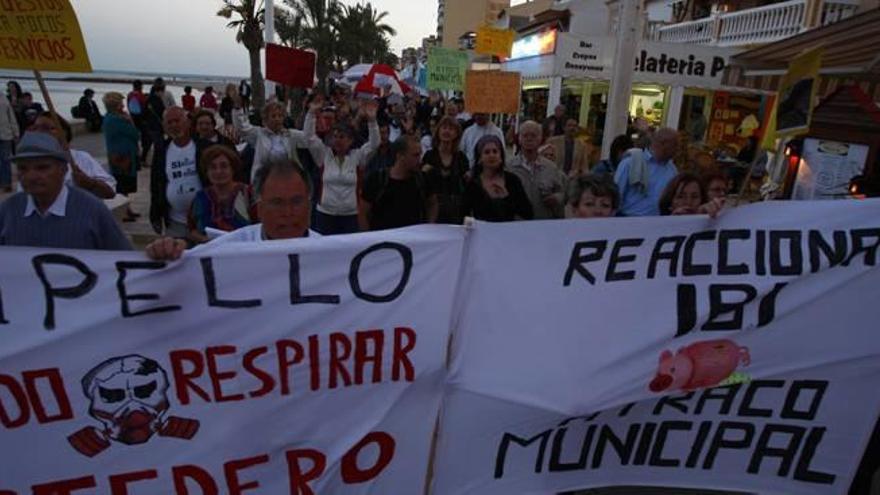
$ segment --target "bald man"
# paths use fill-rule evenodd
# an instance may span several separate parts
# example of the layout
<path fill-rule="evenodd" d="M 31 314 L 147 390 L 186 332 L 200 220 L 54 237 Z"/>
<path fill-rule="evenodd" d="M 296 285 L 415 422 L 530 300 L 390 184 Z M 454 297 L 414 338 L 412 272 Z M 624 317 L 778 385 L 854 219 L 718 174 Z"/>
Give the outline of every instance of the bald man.
<path fill-rule="evenodd" d="M 656 216 L 660 214 L 659 205 L 660 196 L 667 185 L 677 174 L 677 169 L 672 159 L 678 147 L 678 131 L 664 127 L 653 134 L 650 146 L 648 150 L 630 149 L 621 161 L 615 174 L 615 180 L 621 195 L 620 214 L 624 216 Z"/>
<path fill-rule="evenodd" d="M 191 138 L 190 121 L 183 107 L 173 106 L 166 109 L 163 115 L 163 128 L 169 138 L 161 148 L 155 150 L 151 173 L 151 194 L 150 219 L 155 233 L 177 238 L 184 238 L 188 234 L 187 217 L 191 203 L 197 192 L 203 188 L 198 171 L 198 164 L 202 145 Z"/>

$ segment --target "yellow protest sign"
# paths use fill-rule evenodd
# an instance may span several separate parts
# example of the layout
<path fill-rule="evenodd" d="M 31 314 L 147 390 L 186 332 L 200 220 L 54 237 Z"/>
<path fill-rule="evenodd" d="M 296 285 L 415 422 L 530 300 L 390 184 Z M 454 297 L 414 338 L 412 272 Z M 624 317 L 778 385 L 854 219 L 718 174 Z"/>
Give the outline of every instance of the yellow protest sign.
<path fill-rule="evenodd" d="M 67 72 L 91 72 L 91 66 L 80 27 L 75 12 L 68 0 L 0 0 L 0 68 L 43 70 Z"/>
<path fill-rule="evenodd" d="M 782 78 L 777 99 L 776 114 L 776 138 L 790 137 L 806 133 L 809 129 L 814 103 L 819 82 L 818 73 L 821 66 L 822 49 L 815 49 L 798 56 L 790 62 L 788 71 Z"/>
<path fill-rule="evenodd" d="M 487 26 L 479 27 L 476 38 L 475 52 L 479 54 L 492 55 L 509 58 L 511 54 L 515 33 L 513 30 L 499 29 Z"/>
<path fill-rule="evenodd" d="M 516 114 L 519 110 L 521 87 L 521 77 L 519 72 L 486 71 L 468 71 L 466 75 L 465 104 L 467 113 L 499 113 Z"/>

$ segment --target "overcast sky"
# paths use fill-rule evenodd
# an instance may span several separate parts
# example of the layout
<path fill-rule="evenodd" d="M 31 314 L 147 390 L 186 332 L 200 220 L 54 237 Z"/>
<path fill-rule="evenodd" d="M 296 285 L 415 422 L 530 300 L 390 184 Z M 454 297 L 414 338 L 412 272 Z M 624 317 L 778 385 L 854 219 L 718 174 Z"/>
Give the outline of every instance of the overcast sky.
<path fill-rule="evenodd" d="M 83 31 L 93 68 L 97 70 L 126 70 L 154 72 L 241 76 L 248 75 L 248 55 L 243 46 L 235 43 L 235 31 L 225 28 L 226 20 L 215 15 L 223 3 L 218 0 L 71 0 Z M 436 32 L 437 0 L 370 0 L 374 6 L 389 13 L 386 21 L 399 32 L 390 44 L 397 55 L 407 46 L 420 46 L 422 38 Z M 344 3 L 353 4 L 356 0 L 343 0 Z M 283 5 L 283 0 L 275 0 L 276 5 Z"/>

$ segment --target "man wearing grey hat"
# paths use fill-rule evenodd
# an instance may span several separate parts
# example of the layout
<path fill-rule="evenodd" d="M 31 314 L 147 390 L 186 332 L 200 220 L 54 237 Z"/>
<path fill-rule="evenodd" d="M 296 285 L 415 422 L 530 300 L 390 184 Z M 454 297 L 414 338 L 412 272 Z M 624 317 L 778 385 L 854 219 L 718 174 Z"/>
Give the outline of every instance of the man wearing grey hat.
<path fill-rule="evenodd" d="M 22 138 L 12 159 L 17 166 L 23 191 L 12 196 L 0 205 L 0 245 L 79 249 L 132 250 L 130 244 L 103 203 L 90 194 L 77 188 L 65 186 L 64 179 L 67 170 L 68 156 L 57 139 L 53 135 L 37 132 L 27 132 Z"/>

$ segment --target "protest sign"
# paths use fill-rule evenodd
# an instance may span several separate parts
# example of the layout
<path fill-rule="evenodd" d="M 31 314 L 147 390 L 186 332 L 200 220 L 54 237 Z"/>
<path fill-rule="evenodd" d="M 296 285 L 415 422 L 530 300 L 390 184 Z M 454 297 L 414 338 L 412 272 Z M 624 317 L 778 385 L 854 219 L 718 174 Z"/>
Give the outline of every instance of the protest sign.
<path fill-rule="evenodd" d="M 427 80 L 427 89 L 432 90 L 440 90 L 463 91 L 466 74 L 469 63 L 467 53 L 459 50 L 448 49 L 439 47 L 434 47 L 430 49 L 428 57 Z"/>
<path fill-rule="evenodd" d="M 449 383 L 445 394 L 432 493 L 463 494 L 555 493 L 580 488 L 622 485 L 710 488 L 762 494 L 846 494 L 877 418 L 880 343 L 875 335 L 880 279 L 877 263 L 880 228 L 877 218 L 880 202 L 819 204 L 767 203 L 726 211 L 716 222 L 700 216 L 501 224 L 476 223 L 470 236 L 458 300 L 463 301 L 454 335 Z"/>
<path fill-rule="evenodd" d="M 197 249 L 175 264 L 146 261 L 141 254 L 3 248 L 0 269 L 0 327 L 4 341 L 0 349 L 0 494 L 50 494 L 84 490 L 96 493 L 194 493 L 242 493 L 420 493 L 424 485 L 431 440 L 442 387 L 453 296 L 464 237 L 461 227 L 435 227 L 350 236 Z"/>
<path fill-rule="evenodd" d="M 814 104 L 818 87 L 818 73 L 821 66 L 823 49 L 813 49 L 797 57 L 790 62 L 788 70 L 781 80 L 776 109 L 776 138 L 791 137 L 806 133 L 809 129 Z"/>
<path fill-rule="evenodd" d="M 74 10 L 68 0 L 53 0 L 49 1 L 0 1 L 0 68 L 12 69 L 47 70 L 65 72 L 91 72 L 91 66 L 80 27 Z"/>
<path fill-rule="evenodd" d="M 312 88 L 314 84 L 316 60 L 316 54 L 313 52 L 286 47 L 268 42 L 266 46 L 266 79 L 287 86 L 297 88 Z"/>
<path fill-rule="evenodd" d="M 516 114 L 519 109 L 521 86 L 521 78 L 519 73 L 515 72 L 489 71 L 478 71 L 468 70 L 466 76 L 465 105 L 467 113 L 499 113 Z"/>
<path fill-rule="evenodd" d="M 488 26 L 483 26 L 478 29 L 476 37 L 476 41 L 474 49 L 477 54 L 492 55 L 500 57 L 510 58 L 515 35 L 515 31 L 507 29 L 500 29 Z"/>

